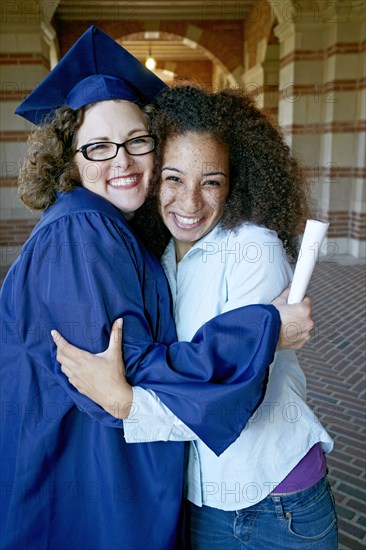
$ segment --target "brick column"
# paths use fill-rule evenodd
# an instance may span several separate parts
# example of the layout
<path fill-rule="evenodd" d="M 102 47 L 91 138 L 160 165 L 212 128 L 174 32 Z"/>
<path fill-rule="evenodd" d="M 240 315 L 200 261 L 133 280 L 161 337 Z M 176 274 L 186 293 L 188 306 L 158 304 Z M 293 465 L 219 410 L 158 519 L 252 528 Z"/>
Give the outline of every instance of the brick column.
<path fill-rule="evenodd" d="M 328 252 L 348 253 L 360 257 L 365 257 L 365 233 L 364 194 L 362 178 L 364 174 L 364 116 L 362 110 L 365 81 L 361 60 L 365 49 L 365 20 L 360 15 L 360 3 L 356 2 L 352 10 L 348 10 L 346 20 L 344 13 L 321 13 L 313 4 L 310 11 L 306 12 L 303 4 L 297 4 L 297 12 L 292 13 L 291 20 L 283 20 L 274 30 L 280 41 L 280 88 L 279 121 L 287 136 L 288 141 L 305 166 L 313 184 L 313 193 L 318 205 L 318 215 L 320 219 L 329 220 L 331 224 L 329 233 Z"/>
<path fill-rule="evenodd" d="M 0 61 L 1 67 L 1 98 L 2 102 L 0 127 L 1 153 L 0 196 L 1 200 L 0 221 L 0 263 L 3 272 L 13 262 L 21 247 L 40 215 L 32 213 L 25 208 L 17 197 L 17 176 L 24 154 L 27 139 L 32 125 L 13 113 L 15 108 L 28 93 L 46 76 L 50 69 L 49 56 L 50 44 L 55 37 L 53 29 L 43 21 L 23 23 L 21 18 L 18 22 L 8 22 L 3 18 Z"/>
<path fill-rule="evenodd" d="M 247 91 L 255 101 L 258 108 L 262 109 L 267 113 L 271 115 L 277 120 L 278 112 L 278 97 L 279 51 L 278 40 L 272 33 L 272 29 L 274 22 L 274 12 L 270 4 L 265 0 L 260 0 L 253 4 L 247 16 L 244 27 L 244 55 L 245 71 L 242 80 Z"/>
<path fill-rule="evenodd" d="M 264 77 L 263 80 L 263 110 L 277 121 L 278 117 L 279 91 L 279 45 L 275 44 L 268 44 L 266 52 L 266 57 L 262 65 Z"/>
<path fill-rule="evenodd" d="M 366 99 L 365 95 L 366 67 L 365 61 L 366 39 L 366 22 L 361 16 L 356 4 L 347 15 L 347 21 L 338 14 L 338 20 L 330 24 L 325 35 L 324 64 L 324 87 L 327 91 L 324 112 L 324 130 L 322 148 L 322 165 L 326 168 L 325 173 L 328 179 L 322 186 L 321 215 L 331 221 L 330 238 L 338 243 L 340 253 L 348 253 L 357 257 L 365 257 L 366 253 L 365 168 L 366 144 L 365 140 L 366 120 L 365 111 Z"/>

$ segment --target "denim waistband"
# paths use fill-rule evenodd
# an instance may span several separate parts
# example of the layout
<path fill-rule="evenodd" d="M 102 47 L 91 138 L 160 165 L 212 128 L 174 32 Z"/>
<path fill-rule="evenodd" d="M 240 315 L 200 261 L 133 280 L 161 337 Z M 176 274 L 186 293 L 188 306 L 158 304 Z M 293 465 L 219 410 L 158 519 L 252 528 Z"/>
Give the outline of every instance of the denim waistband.
<path fill-rule="evenodd" d="M 248 508 L 236 511 L 237 514 L 244 513 L 250 510 L 251 511 L 272 510 L 281 504 L 287 508 L 297 506 L 305 505 L 310 501 L 314 502 L 323 495 L 324 492 L 328 490 L 329 484 L 327 477 L 325 476 L 312 486 L 306 489 L 297 491 L 292 493 L 276 494 L 271 493 L 260 502 Z"/>

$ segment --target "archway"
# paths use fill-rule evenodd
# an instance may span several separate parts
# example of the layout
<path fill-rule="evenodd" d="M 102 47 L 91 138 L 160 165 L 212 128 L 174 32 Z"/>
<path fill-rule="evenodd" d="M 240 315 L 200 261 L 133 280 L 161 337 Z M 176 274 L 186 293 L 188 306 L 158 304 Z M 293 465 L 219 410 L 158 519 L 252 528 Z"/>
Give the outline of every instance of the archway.
<path fill-rule="evenodd" d="M 176 33 L 160 31 L 147 31 L 127 34 L 115 40 L 141 61 L 144 62 L 150 50 L 157 63 L 156 74 L 167 82 L 192 80 L 200 82 L 209 88 L 218 89 L 225 86 L 234 86 L 239 83 L 222 61 L 210 51 L 196 41 L 187 38 L 182 35 Z"/>

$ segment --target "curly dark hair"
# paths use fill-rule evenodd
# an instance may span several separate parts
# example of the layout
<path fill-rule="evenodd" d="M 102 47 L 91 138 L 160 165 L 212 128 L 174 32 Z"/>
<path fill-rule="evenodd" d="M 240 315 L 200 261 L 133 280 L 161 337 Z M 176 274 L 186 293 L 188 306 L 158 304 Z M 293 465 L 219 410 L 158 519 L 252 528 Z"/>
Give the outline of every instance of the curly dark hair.
<path fill-rule="evenodd" d="M 57 192 L 68 192 L 81 184 L 78 170 L 74 162 L 75 149 L 74 144 L 76 133 L 83 121 L 86 108 L 75 110 L 63 105 L 54 113 L 46 123 L 38 127 L 30 136 L 28 141 L 29 145 L 26 157 L 19 175 L 18 193 L 22 201 L 28 208 L 36 210 L 44 210 L 55 202 Z"/>
<path fill-rule="evenodd" d="M 161 254 L 169 236 L 157 213 L 157 200 L 159 192 L 163 153 L 166 142 L 172 137 L 190 132 L 209 133 L 219 142 L 227 145 L 229 153 L 230 189 L 221 224 L 223 228 L 236 230 L 245 220 L 275 231 L 282 241 L 290 260 L 296 257 L 298 246 L 298 238 L 310 213 L 307 184 L 300 167 L 280 133 L 263 113 L 259 111 L 242 89 L 227 89 L 216 92 L 208 92 L 197 86 L 188 85 L 175 87 L 158 96 L 150 111 L 152 132 L 157 136 L 158 142 L 155 167 L 152 184 L 152 195 L 138 214 L 135 224 L 141 236 L 157 254 Z"/>

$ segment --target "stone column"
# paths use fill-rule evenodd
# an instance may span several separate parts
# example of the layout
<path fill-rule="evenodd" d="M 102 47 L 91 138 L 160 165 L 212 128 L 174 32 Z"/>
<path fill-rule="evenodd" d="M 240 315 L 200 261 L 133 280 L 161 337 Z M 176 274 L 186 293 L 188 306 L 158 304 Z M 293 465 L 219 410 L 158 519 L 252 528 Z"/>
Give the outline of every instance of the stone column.
<path fill-rule="evenodd" d="M 274 120 L 278 120 L 279 90 L 279 44 L 268 44 L 266 51 L 266 57 L 262 64 L 263 68 L 263 109 L 268 115 L 272 116 Z"/>
<path fill-rule="evenodd" d="M 1 7 L 1 22 L 2 22 L 0 63 L 1 67 L 1 120 L 0 125 L 1 147 L 0 200 L 0 263 L 3 274 L 15 259 L 21 247 L 40 216 L 25 209 L 17 196 L 17 183 L 18 171 L 23 158 L 27 139 L 32 125 L 13 113 L 15 108 L 30 91 L 46 76 L 50 69 L 50 45 L 55 41 L 55 32 L 45 20 L 41 5 L 34 2 L 29 5 L 25 2 L 20 3 L 4 2 Z"/>
<path fill-rule="evenodd" d="M 274 30 L 280 41 L 280 87 L 279 120 L 290 144 L 305 166 L 312 183 L 314 201 L 318 204 L 318 217 L 331 223 L 327 248 L 327 254 L 347 253 L 360 257 L 365 257 L 365 219 L 363 182 L 364 170 L 364 116 L 362 99 L 364 99 L 364 74 L 361 69 L 365 46 L 365 24 L 360 2 L 346 3 L 349 8 L 345 14 L 342 3 L 326 4 L 322 11 L 323 3 L 296 3 L 292 12 L 287 11 L 287 20 L 283 19 Z"/>
<path fill-rule="evenodd" d="M 248 94 L 255 100 L 257 107 L 273 117 L 276 122 L 278 117 L 279 52 L 279 47 L 277 38 L 272 33 L 272 29 L 275 19 L 274 12 L 270 4 L 265 0 L 259 0 L 255 3 L 253 3 L 245 21 L 244 28 L 244 72 L 242 81 Z"/>
<path fill-rule="evenodd" d="M 280 41 L 279 108 L 279 123 L 285 133 L 288 142 L 305 167 L 308 176 L 316 182 L 319 171 L 319 153 L 321 146 L 323 100 L 322 95 L 323 69 L 323 24 L 313 24 L 310 14 L 305 20 L 303 14 L 300 22 L 283 21 L 274 30 Z M 316 187 L 313 191 L 316 197 L 318 191 Z"/>
<path fill-rule="evenodd" d="M 338 10 L 337 17 L 328 23 L 324 39 L 324 116 L 323 120 L 324 128 L 321 160 L 325 177 L 321 191 L 321 215 L 331 221 L 330 238 L 337 243 L 341 253 L 348 253 L 357 257 L 365 257 L 366 253 L 365 172 L 365 156 L 366 152 L 365 135 L 366 123 L 365 108 L 366 104 L 365 89 L 366 65 L 365 61 L 366 29 L 364 6 L 356 2 L 348 4 L 347 11 Z"/>

